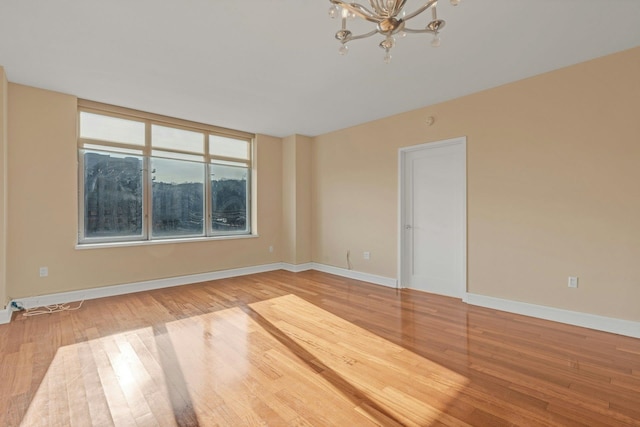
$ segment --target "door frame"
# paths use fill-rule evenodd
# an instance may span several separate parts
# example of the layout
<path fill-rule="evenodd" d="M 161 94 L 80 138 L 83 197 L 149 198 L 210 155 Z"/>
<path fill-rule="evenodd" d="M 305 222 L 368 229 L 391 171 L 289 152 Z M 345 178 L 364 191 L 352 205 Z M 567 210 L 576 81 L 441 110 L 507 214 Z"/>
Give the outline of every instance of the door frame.
<path fill-rule="evenodd" d="M 462 245 L 463 249 L 462 258 L 462 270 L 461 274 L 464 279 L 464 287 L 460 291 L 460 298 L 466 301 L 466 296 L 468 283 L 467 268 L 467 168 L 466 136 L 465 136 L 400 148 L 398 154 L 398 252 L 398 259 L 397 263 L 398 273 L 397 287 L 402 288 L 407 287 L 405 283 L 407 275 L 408 262 L 408 258 L 405 253 L 406 235 L 405 231 L 406 219 L 405 219 L 408 190 L 405 183 L 406 164 L 408 154 L 417 151 L 433 149 L 445 146 L 458 145 L 462 144 L 463 150 L 464 173 L 463 186 L 463 209 L 464 217 L 462 227 Z"/>

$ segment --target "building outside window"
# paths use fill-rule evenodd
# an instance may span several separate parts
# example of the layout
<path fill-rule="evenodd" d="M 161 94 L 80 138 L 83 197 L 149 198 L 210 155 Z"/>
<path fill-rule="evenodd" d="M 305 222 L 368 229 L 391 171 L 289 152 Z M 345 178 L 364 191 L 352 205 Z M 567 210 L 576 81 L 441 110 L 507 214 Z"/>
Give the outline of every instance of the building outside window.
<path fill-rule="evenodd" d="M 80 244 L 171 239 L 200 238 L 250 234 L 252 147 L 253 135 L 241 132 L 107 106 L 81 100 L 79 107 L 79 136 L 78 147 L 80 171 L 79 224 L 78 240 Z"/>

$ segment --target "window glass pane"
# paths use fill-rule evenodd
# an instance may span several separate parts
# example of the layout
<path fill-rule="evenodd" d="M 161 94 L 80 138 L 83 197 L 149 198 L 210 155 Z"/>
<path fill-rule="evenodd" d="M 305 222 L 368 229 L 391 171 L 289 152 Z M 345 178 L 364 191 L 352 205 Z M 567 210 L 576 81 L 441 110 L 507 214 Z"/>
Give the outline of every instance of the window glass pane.
<path fill-rule="evenodd" d="M 145 144 L 145 124 L 142 122 L 84 112 L 80 112 L 80 137 L 85 138 L 144 146 Z"/>
<path fill-rule="evenodd" d="M 152 144 L 153 148 L 170 149 L 200 153 L 204 153 L 204 134 L 202 133 L 157 125 L 152 125 Z"/>
<path fill-rule="evenodd" d="M 205 164 L 173 159 L 151 158 L 152 183 L 152 236 L 165 238 L 187 236 L 204 235 L 204 173 Z"/>
<path fill-rule="evenodd" d="M 112 153 L 89 151 L 82 151 L 84 167 L 84 238 L 142 237 L 142 221 L 143 199 L 142 174 L 143 164 L 142 157 Z"/>
<path fill-rule="evenodd" d="M 216 233 L 233 232 L 249 232 L 248 221 L 248 181 L 249 169 L 246 167 L 215 164 L 211 164 L 211 187 L 212 219 L 211 217 L 212 228 Z"/>
<path fill-rule="evenodd" d="M 162 151 L 156 150 L 152 150 L 152 157 L 160 157 L 172 159 L 184 160 L 188 160 L 194 162 L 204 162 L 204 155 L 200 155 L 180 153 Z"/>
<path fill-rule="evenodd" d="M 225 137 L 214 135 L 209 135 L 209 150 L 211 155 L 244 159 L 249 159 L 249 144 L 246 140 L 242 140 Z"/>

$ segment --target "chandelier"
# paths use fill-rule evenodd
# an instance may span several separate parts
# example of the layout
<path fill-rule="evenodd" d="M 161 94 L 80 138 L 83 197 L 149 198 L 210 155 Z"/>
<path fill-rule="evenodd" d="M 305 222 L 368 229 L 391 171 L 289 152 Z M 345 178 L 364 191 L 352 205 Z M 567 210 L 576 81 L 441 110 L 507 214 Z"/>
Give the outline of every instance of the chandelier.
<path fill-rule="evenodd" d="M 335 37 L 340 43 L 339 54 L 344 55 L 348 53 L 347 43 L 353 40 L 362 39 L 378 34 L 385 37 L 379 45 L 385 52 L 384 62 L 388 64 L 391 60 L 390 50 L 395 46 L 396 38 L 404 38 L 409 33 L 425 33 L 433 35 L 431 45 L 437 48 L 440 44 L 439 32 L 446 25 L 444 20 L 438 19 L 436 10 L 437 0 L 430 0 L 414 11 L 409 13 L 404 10 L 407 0 L 368 0 L 372 10 L 358 3 L 347 3 L 341 0 L 329 0 L 332 4 L 329 10 L 329 17 L 334 18 L 341 17 L 341 29 L 335 33 Z M 375 28 L 369 32 L 355 35 L 347 28 L 347 20 L 357 17 L 375 24 Z M 424 28 L 416 29 L 407 28 L 405 24 L 410 20 L 428 10 L 431 10 L 431 19 Z M 459 4 L 460 0 L 450 0 L 451 4 L 455 6 Z"/>

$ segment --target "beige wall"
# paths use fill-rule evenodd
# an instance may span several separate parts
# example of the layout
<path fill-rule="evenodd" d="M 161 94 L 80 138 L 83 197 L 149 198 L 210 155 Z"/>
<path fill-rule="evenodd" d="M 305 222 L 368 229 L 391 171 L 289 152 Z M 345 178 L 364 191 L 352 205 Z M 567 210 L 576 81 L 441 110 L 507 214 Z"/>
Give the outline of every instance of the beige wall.
<path fill-rule="evenodd" d="M 10 117 L 7 140 L 9 196 L 8 200 L 7 299 L 177 276 L 283 261 L 296 264 L 312 261 L 347 268 L 346 253 L 350 251 L 353 270 L 394 278 L 397 273 L 398 148 L 460 136 L 467 136 L 468 182 L 468 290 L 472 293 L 631 320 L 640 320 L 640 244 L 640 166 L 640 121 L 635 117 L 640 109 L 640 47 L 455 100 L 313 138 L 296 135 L 285 139 L 258 135 L 256 170 L 258 238 L 84 250 L 75 250 L 77 219 L 76 97 L 14 84 L 8 85 L 8 110 L 0 119 Z M 567 289 L 566 282 L 569 275 L 580 276 L 579 289 Z M 38 267 L 49 266 L 50 277 L 38 278 Z M 433 127 L 424 124 L 428 115 L 437 118 Z M 371 251 L 371 260 L 363 260 L 362 251 Z"/>
<path fill-rule="evenodd" d="M 282 238 L 283 244 L 283 261 L 294 265 L 307 263 L 311 261 L 311 199 L 310 191 L 311 185 L 311 138 L 299 135 L 293 135 L 283 139 L 282 143 L 283 157 L 283 167 L 282 171 L 283 181 L 283 234 Z"/>
<path fill-rule="evenodd" d="M 9 297 L 14 298 L 179 276 L 277 262 L 282 259 L 279 251 L 282 210 L 281 139 L 258 135 L 256 146 L 258 162 L 256 171 L 257 185 L 259 237 L 255 238 L 113 248 L 76 250 L 75 246 L 77 237 L 77 172 L 76 127 L 77 99 L 72 96 L 9 83 L 9 208 L 10 228 L 8 238 L 8 285 Z M 38 273 L 41 266 L 49 267 L 49 276 L 41 279 Z M 272 254 L 268 249 L 271 244 L 277 249 Z"/>
<path fill-rule="evenodd" d="M 288 263 L 295 264 L 296 254 L 295 255 L 296 247 L 296 204 L 295 159 L 295 135 L 282 139 L 282 164 L 283 206 L 282 229 L 282 245 L 283 261 Z"/>
<path fill-rule="evenodd" d="M 312 162 L 311 153 L 311 149 L 312 139 L 306 136 L 296 135 L 296 237 L 297 241 L 296 248 L 296 264 L 301 264 L 311 262 L 311 247 L 312 243 L 311 228 L 311 166 Z"/>
<path fill-rule="evenodd" d="M 640 47 L 630 50 L 447 102 L 317 137 L 313 141 L 312 259 L 318 262 L 346 268 L 345 254 L 351 250 L 354 270 L 390 277 L 397 276 L 398 148 L 460 136 L 467 136 L 468 186 L 468 292 L 636 321 L 640 321 L 640 119 Z M 579 289 L 567 289 L 567 276 L 580 276 Z M 437 120 L 432 127 L 425 125 L 425 118 L 433 115 Z M 371 261 L 362 260 L 362 251 L 371 251 Z"/>
<path fill-rule="evenodd" d="M 7 242 L 7 220 L 8 222 L 7 213 L 8 181 L 7 176 L 8 172 L 7 157 L 7 117 L 8 103 L 7 105 L 8 89 L 8 83 L 4 69 L 0 66 L 0 310 L 3 309 L 8 301 L 6 286 L 7 286 L 6 252 Z"/>

